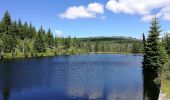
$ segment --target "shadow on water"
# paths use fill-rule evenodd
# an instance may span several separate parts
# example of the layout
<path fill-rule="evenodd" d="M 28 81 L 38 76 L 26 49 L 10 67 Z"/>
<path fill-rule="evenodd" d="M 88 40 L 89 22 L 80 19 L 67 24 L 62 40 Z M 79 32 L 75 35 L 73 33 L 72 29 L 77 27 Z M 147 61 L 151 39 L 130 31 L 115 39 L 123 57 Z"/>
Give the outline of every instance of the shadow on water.
<path fill-rule="evenodd" d="M 143 83 L 144 81 L 143 86 L 144 84 L 143 88 L 144 86 L 143 96 L 143 100 L 158 100 L 160 89 L 160 84 L 159 83 L 155 83 L 156 78 L 157 80 L 158 75 L 152 72 L 147 71 L 143 70 Z"/>
<path fill-rule="evenodd" d="M 1 64 L 2 68 L 1 66 L 0 71 L 1 69 L 0 74 L 1 72 L 0 76 L 0 80 L 2 80 L 0 83 L 1 84 L 0 89 L 1 92 L 2 90 L 2 100 L 9 100 L 10 92 L 10 83 L 11 71 L 8 65 L 4 64 Z"/>
<path fill-rule="evenodd" d="M 3 100 L 9 100 L 10 92 L 9 88 L 7 87 L 8 88 L 4 88 L 3 91 Z"/>

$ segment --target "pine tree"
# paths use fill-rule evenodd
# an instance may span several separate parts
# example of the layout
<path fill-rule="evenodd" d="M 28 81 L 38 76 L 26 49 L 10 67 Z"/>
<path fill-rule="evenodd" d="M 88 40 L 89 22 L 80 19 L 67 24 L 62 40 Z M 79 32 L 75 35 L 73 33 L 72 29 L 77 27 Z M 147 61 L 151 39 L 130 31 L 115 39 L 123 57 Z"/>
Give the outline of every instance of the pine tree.
<path fill-rule="evenodd" d="M 5 12 L 4 16 L 2 20 L 1 27 L 1 31 L 3 35 L 3 40 L 2 38 L 3 44 L 3 51 L 6 53 L 10 53 L 14 51 L 15 50 L 16 42 L 16 35 L 15 34 L 17 33 L 15 29 L 16 28 L 16 24 L 14 22 L 13 26 L 12 23 L 11 18 L 8 12 Z"/>
<path fill-rule="evenodd" d="M 30 23 L 28 31 L 29 35 L 29 38 L 32 39 L 34 38 L 36 34 L 36 30 L 35 27 L 32 26 L 32 23 Z"/>
<path fill-rule="evenodd" d="M 147 37 L 147 41 L 143 40 L 145 41 L 144 46 L 145 46 L 144 49 L 145 49 L 144 52 L 145 50 L 144 55 L 143 66 L 144 70 L 148 70 L 154 72 L 159 73 L 161 69 L 162 68 L 164 63 L 163 58 L 161 54 L 159 42 L 159 36 L 160 32 L 161 32 L 159 23 L 157 18 L 154 18 L 151 23 L 151 25 L 148 38 Z"/>
<path fill-rule="evenodd" d="M 45 35 L 46 33 L 42 26 L 41 26 L 39 30 L 41 33 L 43 37 L 43 40 L 45 40 Z"/>
<path fill-rule="evenodd" d="M 54 40 L 53 36 L 50 29 L 49 29 L 46 35 L 46 43 L 48 48 L 53 48 Z"/>
<path fill-rule="evenodd" d="M 23 31 L 23 26 L 21 20 L 19 18 L 18 23 L 18 31 L 19 29 L 18 35 L 21 40 L 24 40 L 25 36 L 24 32 Z"/>
<path fill-rule="evenodd" d="M 30 38 L 30 35 L 28 30 L 28 26 L 27 22 L 25 22 L 22 28 L 23 34 L 23 40 L 26 38 Z"/>
<path fill-rule="evenodd" d="M 42 33 L 41 29 L 39 30 L 34 42 L 34 48 L 35 52 L 40 53 L 41 52 L 45 52 L 46 50 L 45 46 L 45 42 L 44 42 Z"/>

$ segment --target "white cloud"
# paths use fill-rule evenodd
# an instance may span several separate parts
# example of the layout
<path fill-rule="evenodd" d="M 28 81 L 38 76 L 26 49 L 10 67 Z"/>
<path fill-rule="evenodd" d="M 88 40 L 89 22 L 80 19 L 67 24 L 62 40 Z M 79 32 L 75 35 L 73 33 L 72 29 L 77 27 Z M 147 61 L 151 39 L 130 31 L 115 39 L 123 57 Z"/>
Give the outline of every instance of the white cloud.
<path fill-rule="evenodd" d="M 104 5 L 103 5 L 99 3 L 90 3 L 87 7 L 85 6 L 77 6 L 79 7 L 75 6 L 70 7 L 63 13 L 62 13 L 58 15 L 62 18 L 70 19 L 85 18 L 95 18 L 97 14 L 103 14 L 104 12 Z"/>
<path fill-rule="evenodd" d="M 154 18 L 156 17 L 159 18 L 162 16 L 162 13 L 158 13 L 156 14 L 144 15 L 141 19 L 141 21 L 145 22 L 150 21 Z"/>
<path fill-rule="evenodd" d="M 84 6 L 74 7 L 76 6 L 72 7 L 71 7 L 66 10 L 67 11 L 59 15 L 61 18 L 73 19 L 80 18 L 93 18 L 96 16 L 92 13 L 89 13 Z"/>
<path fill-rule="evenodd" d="M 104 12 L 104 5 L 103 5 L 99 3 L 90 3 L 88 6 L 87 11 L 89 12 L 103 14 Z"/>
<path fill-rule="evenodd" d="M 162 13 L 162 19 L 165 20 L 170 20 L 170 7 L 164 7 L 166 8 L 161 8 L 163 9 L 159 12 Z"/>
<path fill-rule="evenodd" d="M 60 37 L 64 34 L 63 33 L 61 30 L 56 30 L 55 32 L 55 36 Z"/>
<path fill-rule="evenodd" d="M 170 14 L 166 13 L 161 13 L 166 11 L 169 12 L 170 12 L 170 0 L 109 0 L 106 5 L 106 8 L 111 11 L 115 13 L 121 13 L 132 14 L 136 14 L 142 16 L 142 19 L 140 20 L 147 21 L 153 18 L 153 13 L 157 13 L 157 16 L 161 18 L 162 19 L 166 20 L 170 20 Z M 158 12 L 153 12 L 156 10 L 158 10 Z"/>

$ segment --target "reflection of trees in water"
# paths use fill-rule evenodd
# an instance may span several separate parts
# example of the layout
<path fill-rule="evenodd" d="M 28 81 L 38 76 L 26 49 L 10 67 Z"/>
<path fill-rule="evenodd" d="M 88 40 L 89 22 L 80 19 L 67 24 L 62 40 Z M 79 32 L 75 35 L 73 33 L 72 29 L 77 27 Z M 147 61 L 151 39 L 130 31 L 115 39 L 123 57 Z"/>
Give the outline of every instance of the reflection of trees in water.
<path fill-rule="evenodd" d="M 21 91 L 27 88 L 34 87 L 38 86 L 47 85 L 50 79 L 52 79 L 49 77 L 51 77 L 49 73 L 51 70 L 52 69 L 48 68 L 50 66 L 42 66 L 45 64 L 34 63 L 32 62 L 37 62 L 33 60 L 29 60 L 26 62 L 21 60 L 19 63 L 14 60 L 4 60 L 4 61 L 0 63 L 0 91 L 2 91 L 3 99 L 4 100 L 9 100 L 9 97 L 11 93 L 11 90 L 14 90 Z M 34 65 L 29 65 L 31 64 L 36 64 Z M 23 67 L 20 67 L 21 66 Z"/>
<path fill-rule="evenodd" d="M 1 67 L 0 68 L 1 71 L 0 72 L 1 73 L 0 76 L 0 80 L 2 80 L 0 83 L 0 88 L 2 92 L 3 100 L 9 100 L 10 92 L 10 77 L 11 71 L 8 65 L 2 64 L 0 64 Z"/>
<path fill-rule="evenodd" d="M 9 100 L 10 92 L 10 91 L 8 87 L 4 87 L 3 90 L 3 100 Z"/>
<path fill-rule="evenodd" d="M 144 94 L 143 92 L 144 97 L 143 95 L 143 100 L 158 100 L 158 98 L 160 90 L 160 84 L 156 83 L 158 84 L 155 83 L 155 79 L 158 78 L 158 75 L 154 73 L 147 71 L 143 71 L 144 86 L 144 92 L 143 90 Z"/>

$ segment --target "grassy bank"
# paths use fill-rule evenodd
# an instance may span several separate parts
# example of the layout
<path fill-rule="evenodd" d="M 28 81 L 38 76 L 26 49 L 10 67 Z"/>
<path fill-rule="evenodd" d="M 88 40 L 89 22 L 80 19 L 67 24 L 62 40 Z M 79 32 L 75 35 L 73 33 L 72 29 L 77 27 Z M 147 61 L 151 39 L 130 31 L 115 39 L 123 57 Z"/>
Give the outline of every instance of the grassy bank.
<path fill-rule="evenodd" d="M 8 53 L 3 53 L 3 59 L 7 59 L 20 58 L 24 58 L 39 57 L 47 57 L 52 56 L 67 55 L 72 55 L 86 53 L 78 49 L 76 50 L 71 49 L 65 50 L 54 50 L 50 49 L 45 52 L 37 53 L 27 53 L 29 52 L 25 53 L 20 52 Z"/>
<path fill-rule="evenodd" d="M 169 98 L 170 100 L 170 80 L 164 79 L 162 79 L 162 82 L 161 91 L 166 94 L 167 98 Z"/>

